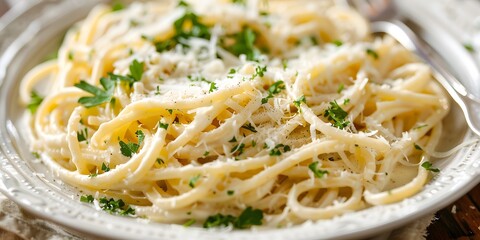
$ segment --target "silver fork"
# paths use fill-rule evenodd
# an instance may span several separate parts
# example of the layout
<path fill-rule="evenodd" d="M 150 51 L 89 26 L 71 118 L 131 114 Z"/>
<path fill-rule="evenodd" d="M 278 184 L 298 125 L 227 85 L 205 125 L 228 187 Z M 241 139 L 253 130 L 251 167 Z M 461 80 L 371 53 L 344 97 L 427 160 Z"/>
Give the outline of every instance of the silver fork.
<path fill-rule="evenodd" d="M 382 33 L 390 35 L 408 49 L 414 52 L 424 61 L 432 67 L 434 76 L 437 80 L 446 90 L 463 111 L 467 124 L 474 133 L 480 136 L 480 100 L 470 93 L 464 85 L 459 81 L 448 71 L 441 64 L 441 57 L 427 44 L 423 44 L 419 38 L 409 27 L 399 20 L 400 16 L 392 0 L 343 0 L 343 2 L 357 9 L 372 22 L 371 27 L 373 33 Z M 432 51 L 426 52 L 427 48 Z M 478 68 L 473 70 L 478 72 Z M 480 79 L 472 79 L 479 81 Z"/>

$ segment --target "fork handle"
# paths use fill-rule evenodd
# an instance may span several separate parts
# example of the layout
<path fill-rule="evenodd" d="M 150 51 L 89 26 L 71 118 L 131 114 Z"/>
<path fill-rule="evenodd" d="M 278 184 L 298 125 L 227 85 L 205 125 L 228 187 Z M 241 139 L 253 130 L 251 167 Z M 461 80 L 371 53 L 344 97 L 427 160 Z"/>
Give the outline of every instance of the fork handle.
<path fill-rule="evenodd" d="M 393 37 L 405 47 L 416 53 L 423 60 L 431 66 L 435 77 L 438 81 L 447 91 L 454 100 L 459 105 L 463 112 L 466 119 L 467 123 L 472 131 L 480 137 L 480 101 L 473 96 L 461 83 L 440 64 L 440 58 L 438 54 L 429 55 L 425 50 L 426 46 L 422 45 L 420 40 L 412 30 L 400 21 L 393 21 L 391 22 L 376 22 L 372 23 L 372 30 L 375 32 L 383 32 L 388 34 Z M 460 62 L 461 62 L 461 59 L 455 59 Z"/>

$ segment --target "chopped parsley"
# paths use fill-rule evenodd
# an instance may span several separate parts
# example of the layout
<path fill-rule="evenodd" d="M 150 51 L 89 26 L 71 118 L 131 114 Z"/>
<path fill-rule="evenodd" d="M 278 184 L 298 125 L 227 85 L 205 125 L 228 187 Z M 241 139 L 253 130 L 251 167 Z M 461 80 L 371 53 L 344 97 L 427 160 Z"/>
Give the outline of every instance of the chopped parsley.
<path fill-rule="evenodd" d="M 164 164 L 164 163 L 163 159 L 159 158 L 157 158 L 156 161 L 158 164 Z"/>
<path fill-rule="evenodd" d="M 68 56 L 68 60 L 72 61 L 74 58 L 74 53 L 71 51 L 69 51 Z"/>
<path fill-rule="evenodd" d="M 344 100 L 343 105 L 347 105 L 350 101 L 351 100 L 347 98 L 345 99 Z"/>
<path fill-rule="evenodd" d="M 77 133 L 77 139 L 79 142 L 86 141 L 88 137 L 88 130 L 86 127 L 85 129 L 78 132 Z"/>
<path fill-rule="evenodd" d="M 475 52 L 475 49 L 472 44 L 466 43 L 462 45 L 464 46 L 464 47 L 467 51 L 471 52 Z"/>
<path fill-rule="evenodd" d="M 127 157 L 132 157 L 135 152 L 136 154 L 138 150 L 144 139 L 144 134 L 141 130 L 137 130 L 136 133 L 135 133 L 138 139 L 138 143 L 132 143 L 134 142 L 126 143 L 122 141 L 119 142 L 121 154 Z"/>
<path fill-rule="evenodd" d="M 345 84 L 341 83 L 338 88 L 337 91 L 337 93 L 341 93 L 344 89 L 344 85 Z"/>
<path fill-rule="evenodd" d="M 210 84 L 209 93 L 210 93 L 218 89 L 215 82 L 211 82 Z"/>
<path fill-rule="evenodd" d="M 267 71 L 267 66 L 263 66 L 263 67 L 259 65 L 255 67 L 255 72 L 252 76 L 251 79 L 252 81 L 255 77 L 259 76 L 257 77 L 264 77 L 264 76 Z"/>
<path fill-rule="evenodd" d="M 420 146 L 415 143 L 414 144 L 414 148 L 421 151 L 422 150 L 423 150 Z"/>
<path fill-rule="evenodd" d="M 74 86 L 83 90 L 89 93 L 93 94 L 93 96 L 85 97 L 81 97 L 77 102 L 88 108 L 100 105 L 101 104 L 111 102 L 114 88 L 114 83 L 108 78 L 100 78 L 100 82 L 103 88 L 103 89 L 94 86 L 85 81 L 81 80 L 80 83 L 75 84 Z"/>
<path fill-rule="evenodd" d="M 191 219 L 189 220 L 183 224 L 184 227 L 188 227 L 194 224 L 196 221 L 195 219 Z"/>
<path fill-rule="evenodd" d="M 32 152 L 32 155 L 37 159 L 39 159 L 41 157 L 39 153 L 37 152 Z"/>
<path fill-rule="evenodd" d="M 201 175 L 197 175 L 195 176 L 190 178 L 189 182 L 189 186 L 192 188 L 194 188 L 197 181 L 200 179 Z"/>
<path fill-rule="evenodd" d="M 295 102 L 293 102 L 294 106 L 296 106 L 299 110 L 300 108 L 301 103 L 305 103 L 306 105 L 306 99 L 304 95 L 302 96 L 298 99 L 293 101 Z"/>
<path fill-rule="evenodd" d="M 168 129 L 169 124 L 165 123 L 159 122 L 159 128 L 162 128 L 166 130 Z"/>
<path fill-rule="evenodd" d="M 378 59 L 379 57 L 378 53 L 372 49 L 368 48 L 367 50 L 366 48 L 366 53 L 374 58 L 374 59 Z"/>
<path fill-rule="evenodd" d="M 250 123 L 244 125 L 240 128 L 243 128 L 248 130 L 254 133 L 258 132 L 257 131 L 254 126 Z"/>
<path fill-rule="evenodd" d="M 135 210 L 129 206 L 124 203 L 122 199 L 115 200 L 112 198 L 108 199 L 105 197 L 99 199 L 99 204 L 101 209 L 111 214 L 128 215 L 133 215 L 135 214 Z"/>
<path fill-rule="evenodd" d="M 343 129 L 348 126 L 350 122 L 345 120 L 348 115 L 348 113 L 341 108 L 336 101 L 332 101 L 334 102 L 330 102 L 330 106 L 326 111 L 325 109 L 324 117 L 328 117 L 328 120 L 333 121 L 333 126 L 339 128 L 339 129 Z"/>
<path fill-rule="evenodd" d="M 234 228 L 242 229 L 247 228 L 253 225 L 261 225 L 263 218 L 263 212 L 258 209 L 252 209 L 252 207 L 248 207 L 237 217 L 230 215 L 216 214 L 207 218 L 203 225 L 204 228 L 209 228 L 216 227 L 233 225 Z"/>
<path fill-rule="evenodd" d="M 234 193 L 234 191 L 232 190 L 228 190 L 227 193 L 229 196 L 233 195 Z"/>
<path fill-rule="evenodd" d="M 284 153 L 290 151 L 291 151 L 291 147 L 287 145 L 281 144 L 277 144 L 274 148 L 270 150 L 269 155 L 272 156 L 280 156 L 282 153 L 282 149 Z"/>
<path fill-rule="evenodd" d="M 413 130 L 417 130 L 428 126 L 427 124 L 422 124 L 424 125 L 420 125 L 418 126 L 413 128 Z"/>
<path fill-rule="evenodd" d="M 309 163 L 308 167 L 313 173 L 316 178 L 321 178 L 326 174 L 328 174 L 328 171 L 326 170 L 322 170 L 317 168 L 317 167 L 319 163 L 320 162 L 314 162 L 310 164 Z"/>
<path fill-rule="evenodd" d="M 117 1 L 117 3 L 116 1 L 112 7 L 112 11 L 119 11 L 124 9 L 124 5 L 120 2 Z"/>
<path fill-rule="evenodd" d="M 203 155 L 205 157 L 207 157 L 209 155 L 209 151 L 205 151 Z"/>
<path fill-rule="evenodd" d="M 89 203 L 93 203 L 94 199 L 95 198 L 91 195 L 84 195 L 80 197 L 80 201 L 82 202 Z"/>
<path fill-rule="evenodd" d="M 27 106 L 27 107 L 32 114 L 34 114 L 43 100 L 43 96 L 42 98 L 34 89 L 31 93 L 31 98 L 30 102 Z"/>
<path fill-rule="evenodd" d="M 254 44 L 256 39 L 256 34 L 252 29 L 248 27 L 244 27 L 242 31 L 235 34 L 234 33 L 233 39 L 234 37 L 235 42 L 234 44 L 225 48 L 233 54 L 237 56 L 239 56 L 243 54 L 245 55 L 247 60 L 252 61 L 254 61 L 260 53 L 260 51 L 256 48 Z"/>
<path fill-rule="evenodd" d="M 237 142 L 237 141 L 236 139 L 234 135 L 233 137 L 230 141 L 229 139 L 229 142 Z"/>
<path fill-rule="evenodd" d="M 432 166 L 433 166 L 431 162 L 425 161 L 427 162 L 422 163 L 421 167 L 422 167 L 427 170 L 432 172 L 436 172 L 437 173 L 441 171 L 437 168 L 432 168 Z"/>
<path fill-rule="evenodd" d="M 107 164 L 104 163 L 106 162 L 103 162 L 101 168 L 102 171 L 106 172 L 110 171 L 109 165 Z"/>
<path fill-rule="evenodd" d="M 126 77 L 130 77 L 134 79 L 134 81 L 140 81 L 143 75 L 144 69 L 144 62 L 139 62 L 135 59 L 130 65 L 129 67 L 130 73 L 131 74 Z"/>
<path fill-rule="evenodd" d="M 263 97 L 261 101 L 263 105 L 264 104 L 268 102 L 268 99 L 273 98 L 274 95 L 279 93 L 286 88 L 283 81 L 277 81 L 271 85 L 268 89 L 268 94 L 264 99 Z"/>
<path fill-rule="evenodd" d="M 333 43 L 331 44 L 333 44 L 338 47 L 343 45 L 343 42 L 340 40 L 335 40 L 331 42 Z"/>
<path fill-rule="evenodd" d="M 192 37 L 198 38 L 209 39 L 211 35 L 209 27 L 201 23 L 199 18 L 196 14 L 192 12 L 187 3 L 183 1 L 180 1 L 178 6 L 187 8 L 185 14 L 174 22 L 174 28 L 175 32 L 174 36 L 170 39 L 160 42 L 155 42 L 156 51 L 159 52 L 167 51 L 172 49 L 178 44 L 180 44 L 186 48 L 190 47 L 183 41 Z"/>
<path fill-rule="evenodd" d="M 97 177 L 98 174 L 96 173 L 92 173 L 87 176 L 91 178 Z"/>
<path fill-rule="evenodd" d="M 243 143 L 239 144 L 238 146 L 238 144 L 234 146 L 231 150 L 231 153 L 237 153 L 237 155 L 241 155 L 244 151 L 245 144 Z"/>
<path fill-rule="evenodd" d="M 232 0 L 232 3 L 243 5 L 246 5 L 246 1 L 244 0 Z"/>

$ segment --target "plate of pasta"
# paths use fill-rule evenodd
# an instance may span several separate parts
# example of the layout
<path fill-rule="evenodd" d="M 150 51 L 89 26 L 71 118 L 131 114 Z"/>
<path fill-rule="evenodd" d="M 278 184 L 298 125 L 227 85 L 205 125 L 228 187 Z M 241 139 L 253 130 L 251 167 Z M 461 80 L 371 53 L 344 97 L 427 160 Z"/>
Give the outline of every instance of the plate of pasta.
<path fill-rule="evenodd" d="M 60 1 L 48 6 L 13 42 L 2 57 L 0 105 L 1 167 L 0 175 L 2 192 L 29 211 L 79 233 L 115 238 L 206 239 L 303 239 L 365 237 L 393 228 L 438 209 L 459 197 L 479 181 L 478 139 L 470 132 L 450 97 L 432 76 L 430 68 L 390 36 L 372 36 L 368 21 L 355 11 L 332 1 L 246 1 L 210 0 L 206 1 L 162 1 L 104 4 L 93 1 Z M 45 59 L 48 52 L 56 52 L 55 56 Z"/>

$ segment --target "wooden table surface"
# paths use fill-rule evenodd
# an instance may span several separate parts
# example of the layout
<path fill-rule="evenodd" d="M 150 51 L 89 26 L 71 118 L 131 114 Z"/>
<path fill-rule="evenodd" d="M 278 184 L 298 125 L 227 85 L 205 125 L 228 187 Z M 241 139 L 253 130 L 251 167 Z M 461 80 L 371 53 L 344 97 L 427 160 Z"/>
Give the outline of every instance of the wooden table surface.
<path fill-rule="evenodd" d="M 480 183 L 466 195 L 452 204 L 436 213 L 437 220 L 430 225 L 427 229 L 428 233 L 427 240 L 450 239 L 466 240 L 467 239 L 480 239 Z"/>

